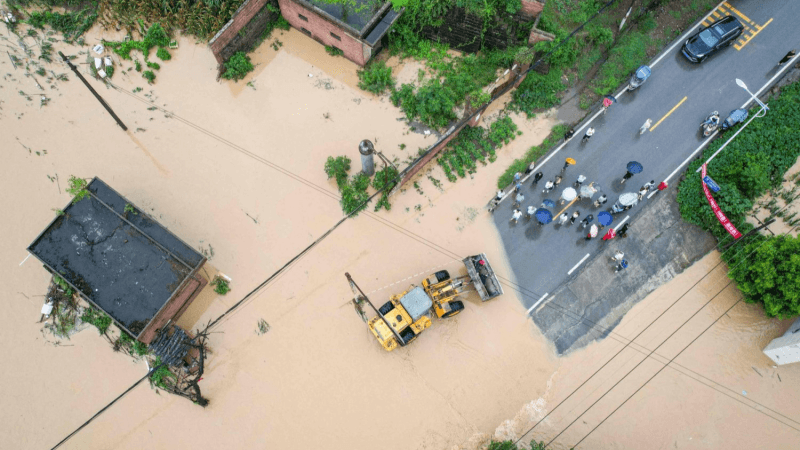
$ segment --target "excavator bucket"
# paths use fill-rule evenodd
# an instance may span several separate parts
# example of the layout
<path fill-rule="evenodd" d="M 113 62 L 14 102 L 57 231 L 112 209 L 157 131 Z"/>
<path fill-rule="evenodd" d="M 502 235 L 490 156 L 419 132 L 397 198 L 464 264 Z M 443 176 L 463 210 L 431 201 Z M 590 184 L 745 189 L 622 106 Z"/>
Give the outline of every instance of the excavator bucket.
<path fill-rule="evenodd" d="M 489 263 L 485 253 L 467 257 L 462 260 L 467 269 L 468 274 L 472 282 L 482 301 L 486 301 L 501 295 L 504 293 L 501 285 Z"/>

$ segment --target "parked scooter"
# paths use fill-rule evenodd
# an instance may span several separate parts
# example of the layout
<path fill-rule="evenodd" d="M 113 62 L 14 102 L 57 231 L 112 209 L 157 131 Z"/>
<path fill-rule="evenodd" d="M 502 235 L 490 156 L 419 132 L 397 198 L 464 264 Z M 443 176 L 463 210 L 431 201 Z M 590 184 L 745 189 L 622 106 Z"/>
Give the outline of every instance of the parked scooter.
<path fill-rule="evenodd" d="M 730 128 L 739 123 L 743 122 L 748 116 L 748 111 L 744 109 L 738 109 L 732 111 L 728 118 L 723 121 L 720 128 L 721 131 L 725 131 Z"/>
<path fill-rule="evenodd" d="M 719 124 L 720 118 L 718 111 L 715 111 L 707 117 L 700 125 L 700 128 L 702 132 L 704 137 L 708 137 L 716 130 Z"/>
<path fill-rule="evenodd" d="M 636 89 L 644 83 L 648 79 L 651 74 L 651 70 L 649 66 L 643 65 L 637 69 L 631 77 L 627 90 L 632 91 Z"/>

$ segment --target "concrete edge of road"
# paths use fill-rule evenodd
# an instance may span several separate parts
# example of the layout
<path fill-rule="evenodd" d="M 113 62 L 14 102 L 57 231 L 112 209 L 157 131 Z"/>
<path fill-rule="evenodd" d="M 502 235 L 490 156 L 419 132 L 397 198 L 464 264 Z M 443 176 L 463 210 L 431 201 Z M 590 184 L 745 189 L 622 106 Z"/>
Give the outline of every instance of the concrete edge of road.
<path fill-rule="evenodd" d="M 707 13 L 694 23 L 666 49 L 659 52 L 649 64 L 651 68 L 658 64 L 662 58 L 673 51 L 675 47 L 685 40 L 690 33 L 691 33 L 716 10 L 728 0 L 722 0 Z M 589 113 L 574 127 L 576 137 L 580 135 L 583 130 L 602 113 L 602 109 L 593 114 Z M 574 135 L 572 139 L 560 141 L 562 142 L 547 152 L 543 161 L 536 166 L 537 169 L 544 165 L 574 138 Z M 504 193 L 498 204 L 502 203 L 506 198 L 510 197 L 514 190 L 514 183 L 503 188 Z M 627 81 L 624 81 L 620 90 L 615 97 L 619 98 L 627 92 Z M 531 172 L 521 178 L 520 183 L 525 183 L 530 177 L 534 175 L 534 171 Z M 496 194 L 487 203 L 488 206 L 496 198 Z M 587 120 L 586 116 L 592 116 Z"/>

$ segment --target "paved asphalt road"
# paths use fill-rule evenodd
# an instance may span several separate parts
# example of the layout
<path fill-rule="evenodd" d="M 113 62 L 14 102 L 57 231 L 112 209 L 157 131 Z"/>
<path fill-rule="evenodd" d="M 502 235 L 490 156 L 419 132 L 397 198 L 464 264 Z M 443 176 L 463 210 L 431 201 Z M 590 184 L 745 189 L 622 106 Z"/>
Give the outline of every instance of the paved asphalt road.
<path fill-rule="evenodd" d="M 712 110 L 718 110 L 723 121 L 732 110 L 740 107 L 751 97 L 734 82 L 740 77 L 754 94 L 777 73 L 776 63 L 792 48 L 800 49 L 800 1 L 772 0 L 730 0 L 715 12 L 737 16 L 747 28 L 735 45 L 724 49 L 701 64 L 690 63 L 679 51 L 686 34 L 678 38 L 680 43 L 668 50 L 653 68 L 651 77 L 637 91 L 623 94 L 605 115 L 599 115 L 589 125 L 597 131 L 585 146 L 580 143 L 581 131 L 559 152 L 537 170 L 545 173 L 537 189 L 532 188 L 530 179 L 523 187 L 523 213 L 528 204 L 538 207 L 546 197 L 557 201 L 562 190 L 572 185 L 581 173 L 600 186 L 600 193 L 607 193 L 609 200 L 605 207 L 593 208 L 589 200 L 582 200 L 569 209 L 568 213 L 579 210 L 582 218 L 609 208 L 622 192 L 637 192 L 644 183 L 654 179 L 657 184 L 675 171 L 702 143 L 699 125 Z M 602 245 L 615 245 L 614 240 L 604 244 L 598 237 L 588 242 L 584 238 L 586 234 L 577 224 L 561 226 L 552 223 L 541 227 L 532 220 L 521 219 L 518 224 L 510 223 L 512 198 L 508 197 L 494 213 L 494 218 L 513 268 L 517 283 L 530 292 L 524 306 L 529 307 L 569 278 L 568 272 L 589 253 L 589 259 L 601 250 Z M 567 170 L 561 186 L 549 194 L 542 194 L 544 182 L 558 174 L 566 157 L 574 158 L 578 163 Z M 623 184 L 619 184 L 627 163 L 633 160 L 640 162 L 645 169 Z M 613 228 L 628 215 L 636 215 L 642 204 L 615 216 Z M 639 129 L 648 117 L 654 122 L 651 130 L 640 136 Z M 670 179 L 670 190 L 675 188 L 680 171 Z M 628 232 L 634 235 L 638 231 L 632 226 Z"/>

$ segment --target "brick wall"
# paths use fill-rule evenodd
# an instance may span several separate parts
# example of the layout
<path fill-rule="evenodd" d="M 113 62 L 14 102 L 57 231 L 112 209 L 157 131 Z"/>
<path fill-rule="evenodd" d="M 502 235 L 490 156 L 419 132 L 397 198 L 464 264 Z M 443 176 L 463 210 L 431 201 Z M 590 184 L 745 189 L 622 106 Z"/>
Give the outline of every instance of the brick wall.
<path fill-rule="evenodd" d="M 536 0 L 521 0 L 522 6 L 520 13 L 525 16 L 531 18 L 538 17 L 542 11 L 544 7 L 544 3 Z"/>
<path fill-rule="evenodd" d="M 266 28 L 268 23 L 277 19 L 279 15 L 277 7 L 277 0 L 246 0 L 232 18 L 212 39 L 209 44 L 217 62 L 221 65 L 235 53 L 239 51 L 250 51 L 254 43 L 261 35 Z M 269 9 L 270 4 L 276 12 Z"/>
<path fill-rule="evenodd" d="M 344 52 L 344 57 L 363 67 L 371 54 L 371 49 L 359 39 L 324 17 L 291 0 L 278 0 L 283 17 L 295 28 L 303 32 L 322 44 L 338 48 Z M 341 40 L 334 38 L 331 33 L 336 34 Z M 303 20 L 300 15 L 304 16 L 308 20 Z"/>

